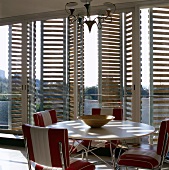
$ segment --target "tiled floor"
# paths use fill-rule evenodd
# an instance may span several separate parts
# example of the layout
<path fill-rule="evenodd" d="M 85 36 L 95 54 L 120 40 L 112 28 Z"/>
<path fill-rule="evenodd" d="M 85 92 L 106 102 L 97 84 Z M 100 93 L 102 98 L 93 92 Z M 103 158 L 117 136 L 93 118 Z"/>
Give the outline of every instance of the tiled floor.
<path fill-rule="evenodd" d="M 22 147 L 14 147 L 2 145 L 0 145 L 0 170 L 28 170 L 28 167 L 27 162 L 25 149 Z M 104 164 L 102 165 L 97 164 L 96 166 L 97 170 L 110 170 L 113 168 L 109 167 L 106 167 Z M 167 164 L 165 163 L 162 169 L 163 170 L 169 170 L 169 164 Z M 88 158 L 92 161 L 94 161 L 95 158 L 91 156 Z M 110 160 L 110 157 L 102 157 L 103 159 Z"/>
<path fill-rule="evenodd" d="M 28 170 L 27 160 L 25 156 L 25 149 L 23 147 L 19 148 L 17 147 L 13 147 L 2 145 L 0 145 L 0 170 Z"/>

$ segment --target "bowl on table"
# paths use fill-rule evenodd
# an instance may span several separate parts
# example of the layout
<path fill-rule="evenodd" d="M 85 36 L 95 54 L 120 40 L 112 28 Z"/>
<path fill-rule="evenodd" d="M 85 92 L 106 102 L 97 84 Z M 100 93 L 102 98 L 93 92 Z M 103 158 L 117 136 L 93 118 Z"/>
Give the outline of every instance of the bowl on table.
<path fill-rule="evenodd" d="M 83 120 L 84 123 L 93 128 L 97 128 L 101 127 L 106 124 L 111 120 L 114 119 L 114 116 L 110 115 L 82 115 L 84 116 L 80 116 L 79 119 Z"/>

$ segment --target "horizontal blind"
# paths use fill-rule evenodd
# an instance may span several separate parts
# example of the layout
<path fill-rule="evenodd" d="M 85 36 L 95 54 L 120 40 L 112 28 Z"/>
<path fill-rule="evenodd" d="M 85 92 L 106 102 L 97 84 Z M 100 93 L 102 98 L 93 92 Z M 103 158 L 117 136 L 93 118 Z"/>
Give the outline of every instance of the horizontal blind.
<path fill-rule="evenodd" d="M 121 30 L 121 19 L 120 14 L 114 14 L 109 18 L 105 20 L 107 21 L 102 24 L 102 29 L 99 33 L 99 39 L 101 43 L 99 41 L 99 49 L 101 49 L 101 56 L 99 56 L 101 63 L 101 68 L 97 69 L 99 70 L 99 76 L 101 76 L 101 80 L 101 82 L 99 82 L 99 86 L 101 86 L 101 97 L 102 107 L 117 107 L 121 106 L 122 101 L 121 94 L 121 90 L 122 81 L 121 76 L 122 76 L 121 72 L 122 68 L 121 51 L 121 35 L 122 37 Z M 100 69 L 101 71 L 101 75 L 100 74 Z"/>
<path fill-rule="evenodd" d="M 125 87 L 126 91 L 124 92 L 125 94 L 125 99 L 126 111 L 126 115 L 125 115 L 127 120 L 132 120 L 132 76 L 133 72 L 132 65 L 132 38 L 133 40 L 132 34 L 133 30 L 132 25 L 132 12 L 127 12 L 129 13 L 125 13 L 125 32 L 125 57 L 124 55 L 125 61 L 125 69 L 124 74 L 125 72 Z"/>
<path fill-rule="evenodd" d="M 28 99 L 28 121 L 29 123 L 33 123 L 33 113 L 37 112 L 36 111 L 36 68 L 35 70 L 36 66 L 36 22 L 31 22 L 27 24 L 27 81 Z"/>
<path fill-rule="evenodd" d="M 21 101 L 21 96 L 22 84 L 21 80 L 22 72 L 21 73 L 22 67 L 22 43 L 22 24 L 20 23 L 16 24 L 14 24 L 9 26 L 9 54 L 8 52 L 9 58 L 9 66 L 8 70 L 9 76 L 8 74 L 10 85 L 9 89 L 11 96 L 11 106 L 10 104 L 11 112 L 11 129 L 14 130 L 21 130 L 22 121 L 21 108 L 22 108 Z"/>
<path fill-rule="evenodd" d="M 78 115 L 83 114 L 84 110 L 84 27 L 77 24 L 77 74 L 78 92 L 78 113 L 75 113 Z M 69 86 L 69 118 L 70 120 L 74 119 L 74 82 L 75 84 L 74 78 L 75 74 L 74 69 L 75 62 L 74 64 L 74 40 L 75 42 L 74 32 L 76 31 L 75 24 L 70 21 L 69 20 L 68 38 L 68 74 L 69 80 L 68 78 Z"/>
<path fill-rule="evenodd" d="M 84 101 L 85 103 L 84 97 L 85 99 L 84 94 L 84 27 L 79 25 L 78 24 L 77 41 L 77 46 L 78 54 L 77 52 L 78 58 L 77 62 L 78 64 L 78 71 L 77 75 L 78 79 L 78 100 L 79 98 L 78 102 L 79 108 L 78 107 L 79 115 L 79 116 L 84 114 Z"/>
<path fill-rule="evenodd" d="M 66 47 L 65 32 L 65 19 L 52 19 L 44 21 L 41 24 L 41 53 L 42 51 L 41 60 L 42 60 L 41 65 L 41 93 L 42 97 L 41 104 L 43 104 L 43 110 L 55 109 L 57 111 L 57 115 L 59 120 L 63 120 L 64 118 L 64 105 L 66 100 L 65 91 L 67 91 L 67 89 L 65 85 L 66 75 L 65 56 Z"/>
<path fill-rule="evenodd" d="M 152 47 L 153 53 L 152 59 L 153 65 L 153 69 L 151 75 L 153 76 L 152 80 L 153 86 L 153 97 L 153 124 L 156 130 L 156 132 L 158 132 L 161 121 L 167 117 L 169 117 L 168 109 L 169 109 L 169 80 L 169 67 L 168 69 L 169 63 L 169 21 L 168 23 L 169 15 L 169 8 L 153 8 L 152 11 L 151 19 L 152 23 L 152 30 L 150 30 L 150 34 L 154 35 L 153 36 L 152 43 L 153 41 L 153 49 Z M 156 135 L 153 139 L 155 143 L 157 142 L 158 134 L 159 133 L 154 134 Z"/>
<path fill-rule="evenodd" d="M 68 78 L 69 94 L 69 119 L 72 120 L 74 119 L 74 28 L 75 30 L 74 26 L 74 22 L 73 24 L 71 21 L 68 21 Z"/>

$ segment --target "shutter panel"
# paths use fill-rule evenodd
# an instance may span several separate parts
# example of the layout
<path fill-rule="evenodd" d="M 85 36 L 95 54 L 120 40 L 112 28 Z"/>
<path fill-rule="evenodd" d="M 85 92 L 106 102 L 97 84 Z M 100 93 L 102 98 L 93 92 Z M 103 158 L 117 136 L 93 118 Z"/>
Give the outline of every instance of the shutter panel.
<path fill-rule="evenodd" d="M 33 116 L 32 116 L 36 111 L 36 68 L 35 70 L 36 66 L 36 22 L 31 22 L 27 24 L 27 81 L 28 99 L 28 121 L 29 123 L 33 123 Z"/>
<path fill-rule="evenodd" d="M 99 92 L 101 95 L 99 100 L 102 104 L 102 107 L 117 107 L 121 106 L 122 102 L 122 65 L 121 38 L 122 37 L 121 30 L 121 15 L 119 14 L 113 14 L 112 17 L 112 23 L 110 20 L 106 20 L 107 22 L 102 23 L 102 29 L 99 33 L 99 49 L 101 49 L 101 53 L 99 53 L 99 62 L 101 62 L 99 70 Z"/>
<path fill-rule="evenodd" d="M 151 53 L 150 59 L 153 65 L 153 69 L 151 71 L 150 83 L 152 97 L 150 103 L 153 103 L 153 110 L 152 108 L 151 113 L 153 116 L 153 125 L 156 129 L 157 132 L 159 130 L 160 122 L 167 117 L 169 117 L 168 111 L 169 107 L 168 102 L 169 104 L 169 95 L 168 97 L 169 91 L 169 76 L 168 78 L 169 72 L 169 68 L 168 70 L 169 62 L 169 46 L 168 48 L 169 42 L 169 21 L 168 23 L 169 15 L 169 8 L 153 8 L 151 12 L 150 18 L 151 24 L 152 29 L 150 29 L 150 33 L 152 41 L 152 45 L 150 55 Z M 153 138 L 154 142 L 157 142 L 158 134 L 158 132 L 156 135 L 157 136 Z"/>
<path fill-rule="evenodd" d="M 77 27 L 77 72 L 78 90 L 78 109 L 79 115 L 82 115 L 84 112 L 84 27 L 79 25 Z M 68 24 L 69 25 L 68 34 L 68 73 L 69 95 L 70 93 L 69 102 L 69 107 L 70 111 L 69 115 L 70 120 L 74 119 L 74 79 L 74 32 L 75 30 L 74 25 L 75 24 L 70 21 Z"/>
<path fill-rule="evenodd" d="M 9 75 L 9 80 L 10 88 L 9 86 L 11 97 L 11 127 L 9 127 L 13 130 L 21 130 L 22 120 L 22 100 L 21 102 L 22 96 L 21 97 L 23 87 L 25 90 L 25 86 L 22 85 L 22 76 L 27 76 L 27 89 L 29 94 L 28 97 L 28 112 L 23 114 L 25 114 L 30 118 L 27 123 L 31 123 L 31 116 L 35 111 L 35 93 L 35 40 L 36 42 L 35 33 L 36 35 L 35 29 L 36 25 L 32 23 L 28 23 L 27 26 L 27 66 L 26 71 L 27 69 L 27 75 L 23 75 L 22 70 L 22 25 L 23 24 L 19 23 L 18 24 L 14 24 L 9 26 L 9 69 L 8 67 Z"/>
<path fill-rule="evenodd" d="M 65 29 L 65 19 L 51 19 L 49 20 L 43 21 L 41 24 L 41 44 L 42 56 L 41 61 L 42 59 L 41 66 L 41 92 L 42 96 L 41 103 L 44 106 L 40 108 L 43 110 L 55 109 L 57 111 L 57 115 L 60 120 L 64 119 L 65 110 L 62 110 L 65 108 L 66 102 L 67 87 L 66 86 L 66 64 L 65 66 L 66 60 L 66 41 L 65 34 L 66 36 Z"/>
<path fill-rule="evenodd" d="M 77 43 L 78 55 L 78 62 L 77 60 L 78 64 L 78 95 L 79 101 L 78 99 L 79 104 L 78 102 L 79 110 L 79 115 L 83 115 L 84 113 L 84 101 L 85 103 L 84 98 L 84 27 L 82 26 L 78 26 L 78 39 Z"/>
<path fill-rule="evenodd" d="M 125 72 L 124 70 L 125 76 L 125 84 L 124 82 L 125 90 L 125 102 L 124 100 L 126 111 L 126 119 L 128 120 L 132 120 L 132 76 L 133 72 L 132 65 L 132 32 L 132 12 L 129 12 L 125 14 L 125 47 L 125 56 L 124 60 L 125 60 L 124 66 Z"/>
<path fill-rule="evenodd" d="M 14 24 L 9 26 L 9 70 L 8 68 L 9 74 L 10 94 L 12 94 L 11 97 L 11 129 L 14 130 L 20 130 L 21 128 L 22 123 L 21 106 L 22 108 L 21 101 L 21 90 L 22 84 L 21 80 L 22 72 L 21 74 L 22 67 L 21 69 L 22 55 L 22 24 L 20 23 L 16 24 Z"/>
<path fill-rule="evenodd" d="M 74 116 L 74 23 L 68 22 L 68 77 L 69 93 L 69 119 L 72 120 L 73 120 Z"/>

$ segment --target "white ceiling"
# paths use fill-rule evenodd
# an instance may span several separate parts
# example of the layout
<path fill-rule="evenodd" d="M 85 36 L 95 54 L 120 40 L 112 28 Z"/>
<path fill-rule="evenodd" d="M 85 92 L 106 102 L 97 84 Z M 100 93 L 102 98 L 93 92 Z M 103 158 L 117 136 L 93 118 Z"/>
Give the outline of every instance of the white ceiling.
<path fill-rule="evenodd" d="M 42 15 L 42 13 L 45 17 L 45 13 L 58 12 L 59 14 L 59 12 L 66 15 L 66 13 L 64 9 L 67 2 L 77 2 L 78 4 L 77 8 L 83 8 L 83 4 L 84 5 L 80 0 L 0 0 L 0 21 L 3 19 L 7 19 L 11 18 L 15 19 L 16 16 L 23 16 L 21 17 L 28 15 Z M 124 3 L 131 4 L 143 2 L 158 2 L 167 1 L 165 0 L 92 0 L 91 4 L 92 8 L 98 6 L 102 6 L 104 2 L 110 2 L 116 4 L 117 9 L 119 7 L 121 6 L 119 5 L 123 5 L 124 7 Z"/>
<path fill-rule="evenodd" d="M 78 2 L 78 4 L 77 8 L 82 7 L 83 5 L 83 3 L 79 0 L 0 0 L 0 18 L 4 18 L 9 17 L 21 15 L 32 14 L 36 13 L 49 12 L 53 11 L 64 10 L 66 2 Z M 108 2 L 109 0 L 93 0 L 91 3 L 92 6 L 98 6 L 103 5 L 104 2 Z M 116 4 L 117 3 L 136 2 L 142 0 L 111 0 L 109 1 Z"/>

